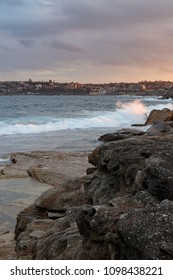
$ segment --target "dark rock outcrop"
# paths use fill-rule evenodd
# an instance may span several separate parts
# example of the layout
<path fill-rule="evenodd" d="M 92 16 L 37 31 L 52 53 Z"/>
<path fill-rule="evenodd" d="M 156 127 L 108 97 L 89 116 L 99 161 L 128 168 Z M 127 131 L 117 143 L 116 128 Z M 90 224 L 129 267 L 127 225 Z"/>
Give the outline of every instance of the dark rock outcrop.
<path fill-rule="evenodd" d="M 173 99 L 173 89 L 171 88 L 172 89 L 165 90 L 165 92 L 162 97 L 162 99 Z"/>
<path fill-rule="evenodd" d="M 88 155 L 88 160 L 95 167 L 90 174 L 84 177 L 71 180 L 48 191 L 37 199 L 34 206 L 25 210 L 18 215 L 18 221 L 16 227 L 16 250 L 19 259 L 145 259 L 173 259 L 173 136 L 173 132 L 164 128 L 160 133 L 153 133 L 154 137 L 147 133 L 137 133 L 137 131 L 121 131 L 116 134 L 127 135 L 123 139 L 115 137 L 113 141 L 102 139 L 105 143 L 101 145 Z"/>
<path fill-rule="evenodd" d="M 158 123 L 154 123 L 148 130 L 147 128 L 146 134 L 152 136 L 153 136 L 165 133 L 172 132 L 173 130 L 173 126 L 172 128 L 173 122 L 160 122 Z"/>
<path fill-rule="evenodd" d="M 125 129 L 118 130 L 114 133 L 111 133 L 100 136 L 98 140 L 101 141 L 105 142 L 109 142 L 123 140 L 129 138 L 133 136 L 139 136 L 145 134 L 142 130 L 127 128 Z"/>
<path fill-rule="evenodd" d="M 165 108 L 161 110 L 155 109 L 151 111 L 144 124 L 133 124 L 130 126 L 137 127 L 141 127 L 149 125 L 158 124 L 156 123 L 161 123 L 165 122 L 170 124 L 168 125 L 172 125 L 169 123 L 173 122 L 173 111 L 169 110 L 171 109 Z"/>
<path fill-rule="evenodd" d="M 173 121 L 173 111 L 170 110 L 166 108 L 165 109 L 159 110 L 152 110 L 145 123 L 145 125 L 150 125 L 155 123 L 169 121 Z"/>

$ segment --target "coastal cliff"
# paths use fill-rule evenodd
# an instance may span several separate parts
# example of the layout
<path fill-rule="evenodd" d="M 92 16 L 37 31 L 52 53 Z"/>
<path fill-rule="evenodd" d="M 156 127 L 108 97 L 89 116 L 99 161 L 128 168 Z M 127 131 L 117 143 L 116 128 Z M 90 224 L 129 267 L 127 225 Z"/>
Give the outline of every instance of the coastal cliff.
<path fill-rule="evenodd" d="M 123 129 L 111 134 L 100 137 L 102 144 L 88 155 L 88 161 L 93 167 L 87 168 L 86 175 L 71 178 L 67 177 L 63 180 L 57 181 L 57 177 L 54 177 L 55 173 L 50 172 L 49 164 L 45 169 L 37 164 L 32 165 L 28 170 L 29 176 L 40 181 L 48 182 L 52 187 L 39 196 L 33 204 L 18 214 L 15 235 L 17 259 L 24 259 L 139 259 L 173 259 L 173 131 L 173 122 L 169 118 L 156 124 L 154 119 L 153 124 L 145 133 L 135 129 Z M 150 115 L 150 123 L 153 116 Z"/>

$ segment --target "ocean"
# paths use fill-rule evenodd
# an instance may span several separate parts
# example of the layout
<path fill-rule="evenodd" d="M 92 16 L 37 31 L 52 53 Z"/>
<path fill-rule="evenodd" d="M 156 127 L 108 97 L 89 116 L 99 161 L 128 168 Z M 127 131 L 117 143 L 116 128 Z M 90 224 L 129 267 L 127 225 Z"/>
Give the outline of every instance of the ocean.
<path fill-rule="evenodd" d="M 129 127 L 135 123 L 144 123 L 148 114 L 153 109 L 161 109 L 166 108 L 173 109 L 173 104 L 171 100 L 164 100 L 157 96 L 146 97 L 128 96 L 56 96 L 20 95 L 18 96 L 0 96 L 0 165 L 4 165 L 9 159 L 10 153 L 15 152 L 19 152 L 39 150 L 64 151 L 89 151 L 99 145 L 98 137 L 106 133 L 113 132 L 123 127 Z"/>

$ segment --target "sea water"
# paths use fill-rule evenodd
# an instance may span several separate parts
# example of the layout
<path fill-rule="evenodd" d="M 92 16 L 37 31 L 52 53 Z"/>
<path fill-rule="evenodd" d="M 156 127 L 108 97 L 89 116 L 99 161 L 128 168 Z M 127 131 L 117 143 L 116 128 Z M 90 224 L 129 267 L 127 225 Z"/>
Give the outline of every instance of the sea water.
<path fill-rule="evenodd" d="M 166 108 L 173 109 L 172 100 L 164 100 L 159 97 L 153 96 L 149 97 L 125 96 L 56 96 L 20 95 L 18 96 L 0 96 L 0 165 L 9 161 L 10 153 L 20 151 L 48 150 L 63 151 L 73 151 L 77 150 L 86 151 L 90 151 L 99 144 L 97 139 L 102 134 L 114 132 L 118 129 L 124 127 L 129 127 L 134 123 L 144 123 L 148 114 L 153 109 L 161 109 Z"/>

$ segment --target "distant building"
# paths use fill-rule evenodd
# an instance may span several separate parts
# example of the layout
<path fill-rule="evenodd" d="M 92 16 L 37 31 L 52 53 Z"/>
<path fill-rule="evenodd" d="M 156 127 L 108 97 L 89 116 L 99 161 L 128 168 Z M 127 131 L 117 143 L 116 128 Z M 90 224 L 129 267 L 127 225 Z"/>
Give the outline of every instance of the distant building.
<path fill-rule="evenodd" d="M 105 90 L 102 88 L 95 88 L 97 89 L 92 89 L 94 90 L 90 92 L 89 95 L 96 95 L 94 96 L 101 95 L 105 95 L 106 94 L 106 90 Z"/>
<path fill-rule="evenodd" d="M 36 90 L 42 89 L 43 87 L 43 85 L 41 84 L 36 84 L 35 88 L 36 86 Z"/>

